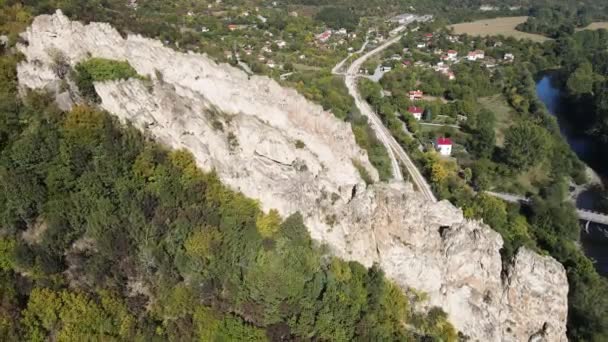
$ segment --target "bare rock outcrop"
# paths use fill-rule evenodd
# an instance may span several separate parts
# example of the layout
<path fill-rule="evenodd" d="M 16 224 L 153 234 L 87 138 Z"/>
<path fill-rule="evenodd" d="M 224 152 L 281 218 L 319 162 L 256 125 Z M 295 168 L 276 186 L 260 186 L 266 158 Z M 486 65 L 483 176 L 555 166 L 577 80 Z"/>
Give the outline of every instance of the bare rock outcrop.
<path fill-rule="evenodd" d="M 525 341 L 533 337 L 553 341 L 566 341 L 567 294 L 568 288 L 564 267 L 551 258 L 538 255 L 526 249 L 520 250 L 508 268 L 503 271 L 500 253 L 503 243 L 501 236 L 483 223 L 464 219 L 461 211 L 447 202 L 432 203 L 427 201 L 408 183 L 397 182 L 366 186 L 352 162 L 357 161 L 377 180 L 377 173 L 370 164 L 364 151 L 357 146 L 349 126 L 292 90 L 282 87 L 268 77 L 252 76 L 224 64 L 217 64 L 204 55 L 176 52 L 157 41 L 133 35 L 124 38 L 109 25 L 100 23 L 85 25 L 70 20 L 59 12 L 54 15 L 37 17 L 22 38 L 28 43 L 19 46 L 26 59 L 18 67 L 19 82 L 25 88 L 59 90 L 61 81 L 54 68 L 58 54 L 70 66 L 91 57 L 101 57 L 127 61 L 142 75 L 149 76 L 150 81 L 133 79 L 95 84 L 96 90 L 102 100 L 101 107 L 125 121 L 130 121 L 167 145 L 190 150 L 203 170 L 216 170 L 223 183 L 259 201 L 265 209 L 277 208 L 282 215 L 301 212 L 313 238 L 330 246 L 335 254 L 345 259 L 356 260 L 367 266 L 378 263 L 390 278 L 402 286 L 423 290 L 429 294 L 430 304 L 442 307 L 456 327 L 475 341 Z"/>

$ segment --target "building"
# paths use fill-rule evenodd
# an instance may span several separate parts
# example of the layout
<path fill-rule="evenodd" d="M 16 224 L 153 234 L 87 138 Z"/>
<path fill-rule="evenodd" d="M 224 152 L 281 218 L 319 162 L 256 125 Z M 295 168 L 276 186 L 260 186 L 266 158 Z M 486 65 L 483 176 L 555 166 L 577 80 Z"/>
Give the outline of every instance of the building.
<path fill-rule="evenodd" d="M 336 30 L 336 34 L 345 35 L 347 35 L 347 30 L 344 28 L 339 29 L 337 32 Z"/>
<path fill-rule="evenodd" d="M 388 72 L 392 70 L 392 67 L 390 66 L 383 66 L 385 65 L 379 67 L 380 71 L 384 72 Z"/>
<path fill-rule="evenodd" d="M 287 43 L 283 40 L 279 40 L 275 41 L 275 42 L 278 48 L 282 49 L 282 48 L 286 47 Z"/>
<path fill-rule="evenodd" d="M 447 72 L 446 76 L 447 76 L 449 80 L 455 80 L 456 78 L 456 77 L 453 71 L 452 72 L 451 70 Z"/>
<path fill-rule="evenodd" d="M 511 53 L 506 53 L 504 56 L 504 60 L 507 61 L 511 62 L 514 61 L 515 56 Z"/>
<path fill-rule="evenodd" d="M 485 58 L 485 52 L 481 50 L 474 50 L 476 51 L 469 52 L 467 56 L 467 59 L 470 61 L 475 61 L 480 60 Z"/>
<path fill-rule="evenodd" d="M 409 92 L 409 96 L 410 100 L 419 100 L 423 98 L 424 94 L 423 92 L 419 90 L 414 90 L 416 91 L 411 91 Z"/>
<path fill-rule="evenodd" d="M 232 24 L 228 25 L 227 28 L 231 31 L 236 31 L 234 30 L 238 29 L 238 25 Z"/>
<path fill-rule="evenodd" d="M 332 31 L 331 30 L 327 30 L 322 33 L 316 36 L 316 39 L 321 42 L 325 42 L 331 37 L 332 33 Z"/>
<path fill-rule="evenodd" d="M 457 51 L 453 50 L 448 50 L 446 55 L 448 60 L 455 61 L 457 59 L 458 53 Z"/>
<path fill-rule="evenodd" d="M 424 33 L 424 37 L 427 41 L 428 40 L 432 39 L 434 35 L 431 33 L 426 33 L 425 35 Z"/>
<path fill-rule="evenodd" d="M 401 56 L 398 54 L 394 54 L 389 58 L 392 60 L 398 61 L 401 60 Z"/>
<path fill-rule="evenodd" d="M 410 65 L 412 64 L 410 60 L 403 60 L 402 63 L 404 67 L 412 66 Z"/>
<path fill-rule="evenodd" d="M 441 155 L 446 156 L 451 156 L 452 148 L 453 144 L 451 139 L 449 138 L 439 137 L 435 142 L 435 146 L 437 150 Z"/>
<path fill-rule="evenodd" d="M 417 120 L 421 120 L 424 109 L 420 107 L 412 106 L 410 106 L 407 111 Z"/>
<path fill-rule="evenodd" d="M 427 43 L 423 42 L 419 42 L 421 43 L 417 43 L 416 47 L 419 48 L 425 48 L 427 45 Z"/>

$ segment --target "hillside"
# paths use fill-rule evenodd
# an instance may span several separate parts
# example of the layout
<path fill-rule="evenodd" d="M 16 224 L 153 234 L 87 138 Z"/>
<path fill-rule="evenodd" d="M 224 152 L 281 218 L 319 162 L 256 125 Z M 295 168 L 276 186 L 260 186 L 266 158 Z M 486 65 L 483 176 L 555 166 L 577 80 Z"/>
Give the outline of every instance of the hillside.
<path fill-rule="evenodd" d="M 67 74 L 58 70 L 70 69 L 92 57 L 128 62 L 141 77 L 93 83 L 101 107 L 125 122 L 129 121 L 160 143 L 172 148 L 187 148 L 195 158 L 175 161 L 186 173 L 186 178 L 173 184 L 164 167 L 156 168 L 153 163 L 166 159 L 153 153 L 139 162 L 137 170 L 157 193 L 153 196 L 146 195 L 140 199 L 155 208 L 162 200 L 180 210 L 190 206 L 179 197 L 187 195 L 192 201 L 200 198 L 186 189 L 174 188 L 178 184 L 189 184 L 194 162 L 205 171 L 215 171 L 218 179 L 232 189 L 259 200 L 267 215 L 250 210 L 246 220 L 229 215 L 226 222 L 213 221 L 221 236 L 235 228 L 234 223 L 254 222 L 259 235 L 259 248 L 277 254 L 282 263 L 290 259 L 284 244 L 277 214 L 287 216 L 300 214 L 314 241 L 327 245 L 332 254 L 370 266 L 376 264 L 403 289 L 414 288 L 428 293 L 430 306 L 439 305 L 462 334 L 483 340 L 523 340 L 540 333 L 550 340 L 564 340 L 568 290 L 563 267 L 552 259 L 521 249 L 513 260 L 501 261 L 502 238 L 483 223 L 464 220 L 461 212 L 447 202 L 427 203 L 407 183 L 365 185 L 360 173 L 363 169 L 375 179 L 375 174 L 364 153 L 355 143 L 350 128 L 319 107 L 311 104 L 292 90 L 285 89 L 265 77 L 249 76 L 226 65 L 218 65 L 202 55 L 178 53 L 155 41 L 137 36 L 122 37 L 107 24 L 80 25 L 58 14 L 38 17 L 23 38 L 26 43 L 19 46 L 26 59 L 18 67 L 21 86 L 51 91 L 67 106 L 80 100 Z M 229 297 L 229 303 L 212 303 L 260 328 L 287 321 L 291 334 L 300 334 L 295 318 L 281 308 L 303 292 L 267 292 L 259 284 L 246 293 Z M 133 266 L 135 270 L 157 270 L 163 260 L 186 261 L 174 254 L 181 243 L 188 252 L 187 231 L 176 241 L 174 229 L 193 229 L 192 225 L 176 217 L 161 220 L 161 231 L 144 228 Z M 79 221 L 81 229 L 62 231 L 64 248 L 80 240 L 88 254 L 96 254 L 86 233 L 127 226 L 122 232 L 133 232 L 132 221 L 135 216 L 103 223 L 98 219 Z M 192 266 L 179 264 L 176 271 L 187 285 L 210 283 L 223 297 L 231 289 L 240 293 L 246 289 L 217 278 L 192 278 Z M 220 245 L 230 249 L 217 254 L 206 252 L 208 243 L 189 245 L 211 260 L 195 267 L 197 273 L 205 263 L 224 260 L 223 253 L 247 252 L 251 247 L 239 246 L 249 230 L 242 230 L 246 234 Z M 39 198 L 19 211 L 26 223 L 37 222 L 38 215 L 51 205 Z M 90 127 L 87 110 L 72 109 L 66 124 L 77 124 L 76 131 Z M 100 170 L 121 170 L 98 163 L 98 158 L 86 159 L 101 151 L 83 153 L 76 165 L 87 171 L 87 161 Z M 102 211 L 95 215 L 106 215 L 123 207 L 117 203 L 110 207 L 104 200 L 84 206 Z M 232 259 L 217 269 L 256 268 L 233 254 Z M 269 271 L 286 268 L 278 264 L 250 274 L 276 279 Z M 110 197 L 125 185 L 115 189 L 102 187 L 95 192 Z M 266 301 L 271 294 L 283 294 L 260 307 L 251 301 L 255 298 Z M 275 260 L 276 256 L 256 253 L 251 261 Z M 214 241 L 215 233 L 203 229 L 200 239 Z M 43 189 L 56 176 L 41 174 Z M 144 222 L 156 216 L 144 211 L 140 219 Z M 300 266 L 318 269 L 312 256 L 310 262 Z M 72 149 L 58 148 L 63 159 Z M 89 149 L 99 141 L 84 139 Z M 33 127 L 22 131 L 27 132 L 39 126 L 33 121 L 28 121 Z M 249 271 L 237 271 L 246 281 Z M 120 246 L 117 239 L 108 241 L 110 246 Z M 116 151 L 117 155 L 132 156 L 126 151 Z M 345 328 L 348 336 L 353 337 L 353 328 Z M 363 322 L 360 313 L 351 322 Z M 250 207 L 240 202 L 235 207 L 245 209 Z M 58 164 L 43 158 L 43 164 Z M 71 217 L 75 213 L 67 211 L 62 216 Z M 194 298 L 203 294 L 195 289 Z M 175 315 L 159 314 L 166 319 Z M 93 247 L 101 240 L 93 238 Z M 118 270 L 118 278 L 126 276 Z"/>

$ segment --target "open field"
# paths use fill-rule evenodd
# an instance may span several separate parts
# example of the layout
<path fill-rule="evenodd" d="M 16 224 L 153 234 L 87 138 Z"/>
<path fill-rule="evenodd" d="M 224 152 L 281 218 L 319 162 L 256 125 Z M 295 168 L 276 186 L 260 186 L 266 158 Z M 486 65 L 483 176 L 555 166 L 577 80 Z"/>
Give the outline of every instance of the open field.
<path fill-rule="evenodd" d="M 479 103 L 486 109 L 491 111 L 495 114 L 496 122 L 495 128 L 496 140 L 496 146 L 502 147 L 504 143 L 504 137 L 507 130 L 515 121 L 515 112 L 508 104 L 505 98 L 501 95 L 497 95 L 478 99 Z"/>
<path fill-rule="evenodd" d="M 501 35 L 514 37 L 520 39 L 529 39 L 536 42 L 541 42 L 551 39 L 541 35 L 533 34 L 517 31 L 515 28 L 517 25 L 526 21 L 528 17 L 526 16 L 521 16 L 517 17 L 505 17 L 492 19 L 480 20 L 472 22 L 462 23 L 448 26 L 448 28 L 453 28 L 456 34 L 468 34 L 474 36 L 490 36 Z"/>
<path fill-rule="evenodd" d="M 588 27 L 580 28 L 576 29 L 577 31 L 588 30 L 608 29 L 608 22 L 594 22 L 587 26 Z"/>

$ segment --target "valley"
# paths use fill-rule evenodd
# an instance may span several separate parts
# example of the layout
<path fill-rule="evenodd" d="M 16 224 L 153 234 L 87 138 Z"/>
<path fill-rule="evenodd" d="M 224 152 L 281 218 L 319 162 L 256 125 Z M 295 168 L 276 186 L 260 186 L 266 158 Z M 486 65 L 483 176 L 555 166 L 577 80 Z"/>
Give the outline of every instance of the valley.
<path fill-rule="evenodd" d="M 319 3 L 246 1 L 198 3 L 156 0 L 91 2 L 45 0 L 3 4 L 0 21 L 3 49 L 0 59 L 0 184 L 0 340 L 192 340 L 215 341 L 355 340 L 444 341 L 599 340 L 605 335 L 608 282 L 602 275 L 604 255 L 591 238 L 603 230 L 587 223 L 570 199 L 591 188 L 597 196 L 585 201 L 594 212 L 608 210 L 602 185 L 584 163 L 601 172 L 604 166 L 592 148 L 580 150 L 542 89 L 548 88 L 539 75 L 555 73 L 555 88 L 574 109 L 566 114 L 583 138 L 602 142 L 606 72 L 604 7 L 592 0 L 573 5 L 557 0 L 553 7 L 518 2 L 475 7 L 467 0 L 447 4 L 440 0 L 405 8 L 402 3 Z"/>

